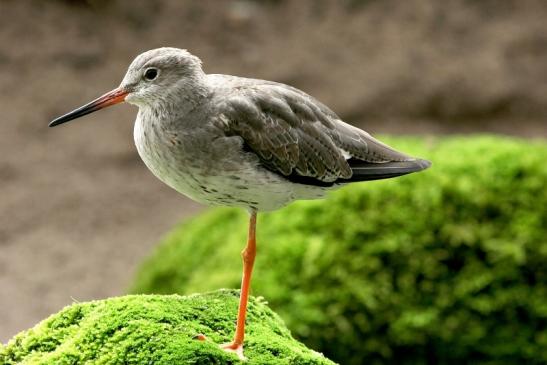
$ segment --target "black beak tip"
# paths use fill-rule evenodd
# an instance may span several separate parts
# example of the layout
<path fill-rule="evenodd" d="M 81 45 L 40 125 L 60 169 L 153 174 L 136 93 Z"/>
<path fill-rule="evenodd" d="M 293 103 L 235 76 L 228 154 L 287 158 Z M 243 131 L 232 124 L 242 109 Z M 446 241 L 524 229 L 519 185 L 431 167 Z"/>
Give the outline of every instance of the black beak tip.
<path fill-rule="evenodd" d="M 88 114 L 94 110 L 88 110 L 87 112 L 81 113 L 75 113 L 75 111 L 69 113 L 56 118 L 51 121 L 48 125 L 48 127 L 54 127 L 61 124 L 68 122 L 81 116 Z"/>
<path fill-rule="evenodd" d="M 51 121 L 48 125 L 48 127 L 54 127 L 58 125 L 62 124 L 70 120 L 71 119 L 64 118 L 64 116 L 61 116 Z"/>

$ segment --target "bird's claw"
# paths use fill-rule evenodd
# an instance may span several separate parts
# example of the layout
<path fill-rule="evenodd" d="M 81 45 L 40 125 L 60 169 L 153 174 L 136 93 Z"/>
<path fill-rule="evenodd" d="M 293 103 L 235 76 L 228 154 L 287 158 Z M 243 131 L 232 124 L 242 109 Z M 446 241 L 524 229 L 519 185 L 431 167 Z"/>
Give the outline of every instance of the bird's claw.
<path fill-rule="evenodd" d="M 232 342 L 231 343 L 227 343 L 219 345 L 220 348 L 227 352 L 233 353 L 236 354 L 241 361 L 245 361 L 248 359 L 244 356 L 243 351 L 243 345 Z M 192 339 L 200 341 L 207 341 L 208 339 L 205 335 L 201 334 L 197 334 L 192 337 Z"/>
<path fill-rule="evenodd" d="M 232 342 L 233 343 L 228 343 L 220 345 L 220 347 L 224 350 L 228 352 L 235 353 L 241 361 L 245 361 L 248 359 L 244 356 L 243 351 L 243 345 Z"/>

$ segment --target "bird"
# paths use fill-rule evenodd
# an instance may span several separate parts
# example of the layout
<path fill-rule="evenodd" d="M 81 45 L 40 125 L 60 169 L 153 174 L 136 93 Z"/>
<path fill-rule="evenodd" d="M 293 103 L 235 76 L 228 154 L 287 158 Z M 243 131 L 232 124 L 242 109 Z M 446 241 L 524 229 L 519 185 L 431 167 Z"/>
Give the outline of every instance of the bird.
<path fill-rule="evenodd" d="M 138 106 L 138 111 L 134 127 L 134 141 L 139 155 L 154 175 L 175 190 L 194 200 L 207 205 L 240 207 L 249 211 L 249 219 L 247 243 L 241 253 L 243 266 L 238 312 L 233 340 L 219 346 L 245 360 L 243 350 L 247 306 L 256 251 L 257 213 L 276 210 L 296 200 L 319 199 L 331 191 L 351 183 L 390 178 L 424 170 L 432 164 L 427 160 L 413 157 L 392 148 L 376 139 L 366 132 L 345 122 L 324 104 L 299 89 L 277 82 L 219 74 L 205 74 L 200 59 L 186 50 L 168 47 L 145 51 L 133 60 L 118 87 L 90 102 L 53 120 L 48 126 L 53 127 L 107 107 L 124 102 Z"/>

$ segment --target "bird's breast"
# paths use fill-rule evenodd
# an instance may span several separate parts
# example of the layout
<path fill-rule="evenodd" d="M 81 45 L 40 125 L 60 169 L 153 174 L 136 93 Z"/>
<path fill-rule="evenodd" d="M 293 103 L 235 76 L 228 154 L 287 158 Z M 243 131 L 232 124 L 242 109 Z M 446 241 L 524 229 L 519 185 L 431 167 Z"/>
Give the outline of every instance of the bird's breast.
<path fill-rule="evenodd" d="M 188 191 L 192 190 L 194 184 L 191 173 L 200 164 L 200 160 L 194 158 L 192 153 L 187 153 L 188 148 L 182 143 L 191 136 L 183 136 L 186 132 L 163 127 L 161 122 L 152 120 L 142 117 L 138 117 L 134 127 L 134 139 L 137 150 L 142 160 L 155 176 L 164 182 L 178 190 L 182 188 Z"/>

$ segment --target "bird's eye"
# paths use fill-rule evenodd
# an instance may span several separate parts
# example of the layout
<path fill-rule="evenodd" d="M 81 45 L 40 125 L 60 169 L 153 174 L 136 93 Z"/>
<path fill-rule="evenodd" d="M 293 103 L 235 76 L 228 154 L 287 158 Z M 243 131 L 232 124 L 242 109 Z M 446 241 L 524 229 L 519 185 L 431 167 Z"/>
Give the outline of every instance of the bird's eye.
<path fill-rule="evenodd" d="M 158 69 L 154 68 L 149 68 L 145 71 L 144 76 L 144 78 L 149 81 L 154 80 L 158 75 Z"/>

